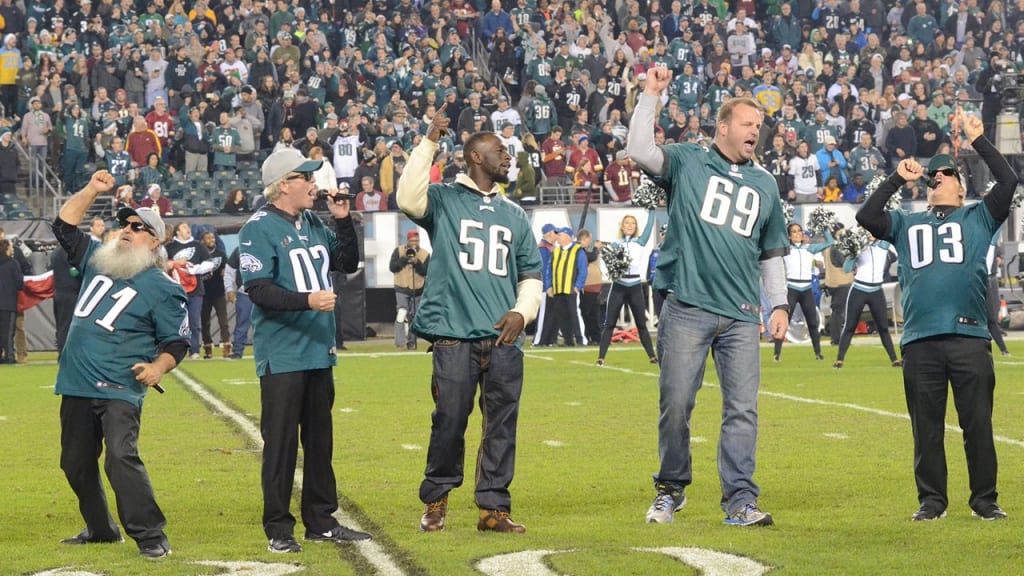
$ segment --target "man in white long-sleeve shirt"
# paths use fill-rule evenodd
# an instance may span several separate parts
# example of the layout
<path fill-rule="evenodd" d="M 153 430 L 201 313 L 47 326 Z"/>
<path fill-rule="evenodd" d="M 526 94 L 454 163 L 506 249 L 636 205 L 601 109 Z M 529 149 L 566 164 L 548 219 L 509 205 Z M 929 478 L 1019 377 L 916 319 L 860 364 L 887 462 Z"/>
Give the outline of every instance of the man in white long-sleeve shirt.
<path fill-rule="evenodd" d="M 476 475 L 475 501 L 479 509 L 478 531 L 525 533 L 526 528 L 510 519 L 511 501 L 509 490 L 514 471 L 518 409 L 523 380 L 523 359 L 520 335 L 525 325 L 536 317 L 542 292 L 540 255 L 525 211 L 499 194 L 501 183 L 508 183 L 512 158 L 499 137 L 490 131 L 473 134 L 463 146 L 468 169 L 451 184 L 429 184 L 429 169 L 449 121 L 444 106 L 436 113 L 424 137 L 412 153 L 397 188 L 398 207 L 429 234 L 433 250 L 431 269 L 411 331 L 433 344 L 432 392 L 435 405 L 425 475 L 420 487 L 420 499 L 426 506 L 419 528 L 425 532 L 441 531 L 445 527 L 448 493 L 462 484 L 465 448 L 464 434 L 477 388 L 482 388 L 481 406 L 485 419 Z"/>
<path fill-rule="evenodd" d="M 749 98 L 730 99 L 719 109 L 714 144 L 710 147 L 689 143 L 657 146 L 654 138 L 655 108 L 662 91 L 670 85 L 671 72 L 663 68 L 651 68 L 633 114 L 626 152 L 642 169 L 665 189 L 670 199 L 668 231 L 659 256 L 654 287 L 666 295 L 660 318 L 657 352 L 661 366 L 659 435 L 660 469 L 654 478 L 657 495 L 646 515 L 647 522 L 669 523 L 686 502 L 685 488 L 692 482 L 689 423 L 697 392 L 702 385 L 708 349 L 713 351 L 723 397 L 723 411 L 718 456 L 725 524 L 744 526 L 773 524 L 772 516 L 758 509 L 759 486 L 753 481 L 758 420 L 757 399 L 760 375 L 759 352 L 759 289 L 762 276 L 772 311 L 768 327 L 773 338 L 782 338 L 789 320 L 783 260 L 788 244 L 776 180 L 752 160 L 764 114 L 758 102 Z"/>

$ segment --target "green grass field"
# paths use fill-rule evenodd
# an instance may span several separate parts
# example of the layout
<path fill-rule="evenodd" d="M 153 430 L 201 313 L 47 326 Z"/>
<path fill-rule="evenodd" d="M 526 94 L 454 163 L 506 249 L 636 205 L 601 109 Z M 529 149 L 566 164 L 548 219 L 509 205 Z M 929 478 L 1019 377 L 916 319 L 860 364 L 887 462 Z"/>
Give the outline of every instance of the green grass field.
<path fill-rule="evenodd" d="M 711 366 L 693 418 L 695 483 L 688 489 L 688 503 L 671 525 L 646 525 L 642 518 L 654 495 L 650 477 L 657 469 L 657 375 L 640 348 L 612 347 L 605 369 L 593 366 L 596 350 L 528 349 L 512 516 L 529 527 L 526 535 L 478 534 L 470 484 L 452 493 L 447 531 L 435 534 L 418 533 L 418 493 L 430 428 L 429 354 L 395 353 L 389 343 L 354 344 L 336 369 L 335 466 L 346 519 L 375 533 L 374 545 L 306 545 L 302 555 L 279 556 L 268 553 L 260 525 L 259 449 L 252 435 L 259 416 L 259 391 L 252 361 L 190 361 L 163 382 L 168 394 L 147 397 L 140 446 L 167 521 L 173 556 L 156 562 L 140 559 L 133 544 L 69 547 L 57 542 L 82 528 L 76 500 L 59 469 L 59 398 L 52 394 L 54 363 L 0 368 L 0 431 L 6 451 L 0 473 L 0 574 L 212 575 L 237 574 L 577 575 L 706 574 L 878 575 L 1024 574 L 1020 524 L 1024 514 L 1024 377 L 1019 375 L 1024 346 L 1010 342 L 1014 357 L 997 359 L 995 425 L 1000 462 L 1000 502 L 1011 518 L 990 524 L 971 517 L 961 438 L 954 430 L 947 434 L 951 505 L 947 519 L 917 525 L 908 520 L 917 507 L 912 472 L 912 444 L 900 377 L 872 336 L 852 348 L 842 371 L 830 368 L 835 349 L 826 349 L 827 361 L 814 362 L 809 347 L 788 346 L 779 365 L 764 347 L 758 470 L 762 507 L 776 516 L 774 528 L 738 528 L 723 525 L 715 455 L 722 399 Z M 467 434 L 468 476 L 471 480 L 481 419 L 475 414 Z M 250 562 L 232 569 L 200 562 Z M 950 401 L 949 424 L 956 420 Z"/>

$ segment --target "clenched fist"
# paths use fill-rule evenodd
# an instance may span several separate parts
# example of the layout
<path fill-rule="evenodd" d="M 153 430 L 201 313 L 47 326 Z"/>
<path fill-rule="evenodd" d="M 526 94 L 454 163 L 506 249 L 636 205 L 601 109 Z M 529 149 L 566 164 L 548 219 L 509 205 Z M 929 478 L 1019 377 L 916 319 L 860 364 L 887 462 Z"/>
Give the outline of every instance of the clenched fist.
<path fill-rule="evenodd" d="M 899 162 L 897 166 L 897 173 L 905 180 L 909 182 L 917 180 L 924 175 L 924 167 L 913 158 L 908 158 Z"/>
<path fill-rule="evenodd" d="M 106 170 L 99 170 L 93 174 L 89 182 L 85 187 L 98 194 L 102 194 L 108 192 L 114 188 L 115 178 Z"/>
<path fill-rule="evenodd" d="M 318 291 L 309 294 L 308 299 L 308 303 L 311 309 L 315 311 L 325 312 L 329 312 L 334 310 L 336 298 L 336 294 L 331 291 Z"/>
<path fill-rule="evenodd" d="M 644 90 L 645 94 L 657 96 L 661 94 L 670 84 L 672 77 L 672 72 L 667 68 L 656 66 L 649 69 L 646 73 L 646 84 Z"/>

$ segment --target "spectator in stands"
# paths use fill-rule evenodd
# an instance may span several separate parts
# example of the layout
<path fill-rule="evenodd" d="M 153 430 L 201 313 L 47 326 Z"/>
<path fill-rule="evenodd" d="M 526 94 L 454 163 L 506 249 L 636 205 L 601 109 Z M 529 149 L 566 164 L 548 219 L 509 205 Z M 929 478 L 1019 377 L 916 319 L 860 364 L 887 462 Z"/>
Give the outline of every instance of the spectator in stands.
<path fill-rule="evenodd" d="M 152 184 L 164 186 L 169 179 L 170 175 L 169 169 L 162 163 L 160 159 L 154 152 L 148 156 L 146 164 L 137 170 L 135 185 L 141 189 L 147 189 Z"/>
<path fill-rule="evenodd" d="M 18 71 L 22 69 L 22 55 L 17 46 L 18 40 L 17 35 L 9 33 L 4 36 L 3 44 L 0 48 L 0 103 L 4 117 L 13 117 L 17 112 L 17 79 Z"/>
<path fill-rule="evenodd" d="M 848 165 L 851 177 L 855 176 L 859 174 L 863 182 L 869 182 L 877 174 L 884 174 L 885 163 L 885 159 L 881 152 L 873 144 L 873 137 L 871 133 L 863 132 L 860 137 L 860 141 L 858 146 L 849 152 L 849 160 Z"/>
<path fill-rule="evenodd" d="M 238 131 L 230 126 L 230 113 L 221 111 L 218 127 L 214 129 L 210 135 L 210 141 L 213 152 L 213 171 L 224 170 L 234 173 L 237 163 L 237 153 L 240 149 L 241 143 L 241 137 Z"/>
<path fill-rule="evenodd" d="M 792 190 L 792 177 L 789 172 L 789 162 L 792 156 L 786 149 L 785 142 L 785 137 L 781 134 L 775 134 L 772 138 L 771 148 L 764 153 L 762 161 L 762 165 L 770 172 L 775 179 L 781 198 L 786 199 L 790 198 L 789 194 Z"/>
<path fill-rule="evenodd" d="M 855 172 L 852 176 L 852 181 L 842 191 L 841 201 L 851 203 L 859 203 L 865 200 L 866 184 L 864 174 L 860 172 Z"/>
<path fill-rule="evenodd" d="M 54 128 L 49 115 L 42 111 L 42 102 L 39 97 L 32 97 L 29 102 L 31 109 L 22 120 L 21 129 L 21 137 L 23 145 L 30 148 L 30 159 L 33 165 L 30 174 L 30 181 L 40 178 L 36 172 L 42 164 L 46 163 L 49 149 L 49 136 Z"/>
<path fill-rule="evenodd" d="M 201 312 L 201 326 L 203 345 L 203 359 L 209 359 L 213 357 L 213 339 L 211 333 L 211 312 L 216 312 L 218 321 L 220 345 L 223 358 L 229 358 L 232 353 L 231 333 L 229 332 L 224 279 L 227 257 L 219 246 L 215 232 L 207 231 L 201 236 L 201 243 L 209 253 L 209 257 L 216 263 L 213 270 L 206 276 L 199 280 L 204 284 L 204 291 Z"/>
<path fill-rule="evenodd" d="M 319 139 L 317 127 L 311 124 L 306 130 L 305 137 L 295 141 L 293 147 L 300 151 L 303 155 L 308 157 L 313 147 L 320 147 L 326 161 L 329 165 L 333 163 L 333 147 L 329 144 Z"/>
<path fill-rule="evenodd" d="M 159 212 L 162 217 L 173 215 L 173 209 L 169 200 L 163 196 L 160 184 L 153 183 L 148 186 L 147 191 L 147 197 L 139 203 L 139 207 L 155 207 Z"/>
<path fill-rule="evenodd" d="M 10 129 L 3 126 L 0 130 L 0 204 L 2 204 L 4 196 L 16 194 L 16 186 L 20 162 L 18 151 L 14 144 L 13 134 Z"/>
<path fill-rule="evenodd" d="M 147 165 L 150 154 L 156 154 L 159 158 L 162 152 L 158 136 L 148 126 L 146 119 L 141 116 L 136 116 L 133 121 L 133 131 L 128 135 L 126 151 L 131 159 L 133 167 L 139 167 Z"/>
<path fill-rule="evenodd" d="M 888 153 L 889 164 L 895 167 L 903 158 L 911 158 L 917 155 L 917 136 L 913 127 L 909 125 L 906 112 L 901 111 L 894 112 L 895 124 L 889 130 L 886 137 L 885 146 Z"/>
<path fill-rule="evenodd" d="M 631 196 L 634 185 L 633 173 L 634 169 L 631 161 L 624 150 L 618 150 L 615 155 L 615 161 L 609 165 L 605 173 L 604 184 L 605 191 L 610 205 L 617 206 L 627 206 L 631 204 Z M 579 236 L 580 243 L 584 244 L 584 238 Z"/>
<path fill-rule="evenodd" d="M 925 166 L 936 153 L 944 138 L 944 134 L 938 124 L 928 116 L 928 109 L 925 103 L 921 103 L 916 106 L 914 119 L 909 124 L 914 131 L 916 138 L 916 149 L 914 155 L 919 163 Z"/>
<path fill-rule="evenodd" d="M 492 0 L 491 5 L 491 10 L 483 15 L 481 19 L 481 30 L 482 38 L 485 43 L 490 43 L 495 34 L 498 29 L 503 29 L 506 36 L 511 36 L 514 32 L 512 21 L 510 14 L 502 9 L 502 5 L 501 0 Z"/>
<path fill-rule="evenodd" d="M 847 163 L 845 156 L 837 147 L 836 139 L 829 134 L 825 139 L 825 144 L 816 154 L 819 168 L 821 172 L 821 182 L 827 182 L 830 177 L 835 176 L 838 180 L 838 188 L 844 187 L 848 181 L 846 173 Z"/>
<path fill-rule="evenodd" d="M 367 212 L 386 211 L 388 204 L 388 195 L 375 188 L 373 179 L 367 176 L 362 178 L 360 183 L 361 187 L 355 199 L 355 209 L 362 212 Z"/>
<path fill-rule="evenodd" d="M 379 184 L 380 190 L 385 196 L 389 196 L 395 192 L 400 173 L 404 166 L 408 160 L 408 156 L 402 147 L 400 142 L 394 140 L 389 142 L 387 147 L 391 153 L 385 156 L 380 164 L 379 176 L 377 180 Z"/>
<path fill-rule="evenodd" d="M 157 98 L 161 97 L 166 100 L 167 96 L 166 85 L 166 73 L 168 66 L 167 61 L 163 60 L 161 48 L 153 47 L 149 53 L 149 59 L 143 63 L 143 67 L 146 73 L 147 78 L 145 91 L 147 108 L 154 107 Z"/>
<path fill-rule="evenodd" d="M 225 195 L 225 200 L 221 209 L 221 213 L 233 215 L 237 215 L 250 212 L 248 205 L 248 199 L 244 191 L 240 188 L 234 188 Z"/>
<path fill-rule="evenodd" d="M 821 169 L 816 155 L 810 153 L 810 148 L 807 141 L 801 140 L 797 146 L 797 154 L 789 160 L 789 174 L 792 178 L 792 190 L 788 195 L 790 200 L 797 203 L 808 203 L 818 201 L 821 193 Z"/>

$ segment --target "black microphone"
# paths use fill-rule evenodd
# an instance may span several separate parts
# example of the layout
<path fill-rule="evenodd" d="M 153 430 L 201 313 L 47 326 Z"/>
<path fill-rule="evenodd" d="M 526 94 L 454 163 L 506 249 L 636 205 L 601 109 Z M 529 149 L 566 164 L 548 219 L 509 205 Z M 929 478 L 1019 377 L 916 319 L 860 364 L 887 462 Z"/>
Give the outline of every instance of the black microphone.
<path fill-rule="evenodd" d="M 333 199 L 336 204 L 346 200 L 355 201 L 356 195 L 343 192 L 339 192 L 334 195 Z M 331 198 L 327 190 L 321 190 L 323 189 L 317 191 L 317 200 L 330 200 Z"/>
<path fill-rule="evenodd" d="M 937 179 L 931 176 L 925 176 L 924 181 L 926 187 L 931 188 L 935 188 L 939 185 Z"/>

